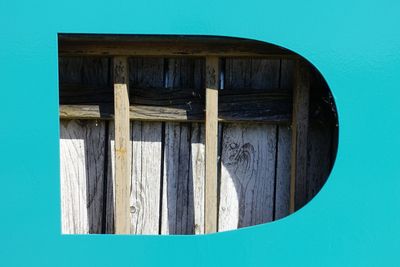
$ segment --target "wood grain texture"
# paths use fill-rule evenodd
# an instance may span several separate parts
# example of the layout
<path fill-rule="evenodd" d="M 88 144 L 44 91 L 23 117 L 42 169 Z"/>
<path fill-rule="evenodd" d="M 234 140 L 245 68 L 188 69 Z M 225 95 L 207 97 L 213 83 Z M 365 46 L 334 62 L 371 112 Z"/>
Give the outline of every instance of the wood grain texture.
<path fill-rule="evenodd" d="M 161 234 L 191 234 L 204 232 L 204 222 L 202 222 L 204 212 L 202 192 L 204 189 L 204 162 L 200 153 L 204 148 L 204 128 L 198 124 L 192 125 L 189 123 L 174 123 L 166 122 L 165 125 L 163 193 L 162 204 L 162 221 Z M 204 81 L 198 78 L 203 76 L 204 64 L 204 60 L 175 58 L 169 58 L 164 61 L 165 65 L 165 88 L 163 93 L 171 93 L 176 90 L 180 90 L 189 86 L 194 89 L 189 92 L 199 92 Z M 198 200 L 195 195 L 200 197 Z"/>
<path fill-rule="evenodd" d="M 225 81 L 224 85 L 226 90 L 239 89 L 246 89 L 265 90 L 271 92 L 281 92 L 284 90 L 279 89 L 279 82 L 280 60 L 262 59 L 251 59 L 231 58 L 226 59 L 225 72 Z M 287 90 L 288 88 L 283 88 Z"/>
<path fill-rule="evenodd" d="M 291 131 L 290 126 L 284 125 L 280 125 L 277 129 L 278 136 L 277 141 L 276 170 L 275 198 L 274 203 L 275 206 L 274 221 L 285 217 L 289 215 L 290 195 L 290 186 L 291 168 L 290 164 L 291 158 Z M 281 59 L 280 70 L 279 87 L 286 92 L 287 88 L 293 88 L 294 81 L 294 60 L 285 59 Z"/>
<path fill-rule="evenodd" d="M 286 126 L 278 126 L 277 152 L 276 157 L 276 174 L 275 197 L 275 210 L 274 219 L 276 220 L 280 219 L 289 215 L 290 189 L 290 178 L 291 140 L 291 132 L 290 127 Z"/>
<path fill-rule="evenodd" d="M 326 181 L 330 172 L 331 168 L 332 160 L 330 153 L 332 146 L 332 132 L 331 128 L 325 125 L 320 125 L 314 121 L 310 121 L 309 126 L 309 134 L 307 152 L 308 150 L 307 157 L 308 155 L 307 164 L 307 202 L 311 200 L 320 190 Z"/>
<path fill-rule="evenodd" d="M 205 59 L 195 58 L 134 57 L 128 59 L 131 105 L 129 111 L 131 122 L 129 147 L 131 158 L 128 165 L 132 168 L 130 179 L 132 186 L 129 202 L 129 226 L 131 234 L 205 234 L 205 127 L 204 123 L 205 95 Z M 290 168 L 292 132 L 287 126 L 293 106 L 290 89 L 296 84 L 293 75 L 296 60 L 286 59 L 281 60 L 238 58 L 227 58 L 225 66 L 224 89 L 218 92 L 218 122 L 224 122 L 218 141 L 221 168 L 218 172 L 219 232 L 282 218 L 289 214 L 291 172 Z M 63 69 L 59 78 L 66 82 L 60 85 L 60 103 L 69 103 L 60 107 L 60 118 L 85 118 L 62 124 L 61 134 L 75 136 L 80 138 L 61 138 L 61 144 L 62 187 L 68 188 L 62 192 L 63 233 L 115 233 L 115 145 L 113 92 L 112 63 L 110 58 L 70 56 L 59 60 Z M 321 96 L 315 94 L 310 100 L 309 137 L 307 143 L 307 174 L 303 184 L 302 204 L 314 197 L 326 180 L 332 164 L 333 137 L 325 120 L 319 104 L 310 104 Z M 107 176 L 100 181 L 90 177 L 87 188 L 80 188 L 86 178 L 101 172 Z M 111 119 L 107 121 L 98 121 L 101 130 L 95 130 L 95 122 L 87 119 Z M 90 153 L 85 144 L 89 137 L 92 141 Z M 320 90 L 323 85 L 315 84 L 310 90 Z M 103 137 L 93 137 L 98 131 Z M 93 175 L 83 175 L 86 169 Z M 250 120 L 261 124 L 246 123 Z M 225 122 L 241 122 L 237 125 Z M 150 122 L 145 120 L 164 122 Z"/>
<path fill-rule="evenodd" d="M 130 145 L 129 147 L 130 133 L 129 104 L 128 85 L 129 80 L 128 75 L 128 65 L 127 58 L 123 57 L 114 57 L 114 103 L 115 125 L 115 233 L 120 234 L 130 234 L 130 212 L 129 199 L 131 187 L 130 172 Z"/>
<path fill-rule="evenodd" d="M 295 69 L 295 76 L 293 94 L 292 139 L 291 162 L 290 202 L 290 213 L 294 212 L 305 204 L 307 199 L 307 151 L 309 115 L 310 76 L 309 67 L 305 62 L 297 61 Z"/>
<path fill-rule="evenodd" d="M 61 121 L 60 126 L 60 148 L 61 192 L 62 234 L 75 234 L 102 233 L 103 221 L 103 194 L 104 166 L 105 160 L 104 155 L 106 135 L 105 134 L 105 122 L 89 121 Z"/>
<path fill-rule="evenodd" d="M 191 163 L 189 171 L 189 175 L 192 174 L 193 184 L 193 197 L 194 219 L 194 234 L 204 234 L 204 202 L 205 180 L 205 129 L 204 124 L 196 123 L 192 123 L 191 130 Z"/>
<path fill-rule="evenodd" d="M 162 146 L 161 142 L 162 136 L 162 127 L 161 123 L 136 122 L 132 122 L 131 126 L 132 132 L 132 185 L 132 190 L 130 200 L 131 224 L 131 234 L 159 234 L 160 209 L 160 194 L 162 161 L 161 157 L 162 153 Z"/>
<path fill-rule="evenodd" d="M 162 121 L 204 121 L 205 97 L 204 92 L 199 93 L 194 89 L 189 88 L 177 89 L 149 88 L 136 88 L 135 93 L 131 93 L 130 119 L 139 120 Z M 290 95 L 286 93 L 273 93 L 265 90 L 243 89 L 237 90 L 221 90 L 218 101 L 218 121 L 232 121 L 243 122 L 247 121 L 275 123 L 288 123 L 291 117 L 291 113 L 292 103 Z M 68 89 L 69 92 L 76 91 L 76 95 L 64 96 L 63 103 L 69 103 L 60 106 L 60 118 L 93 119 L 111 119 L 114 117 L 112 104 L 106 98 L 100 99 L 100 96 L 96 96 L 98 102 L 89 102 L 93 100 L 92 94 L 102 90 L 82 88 L 72 90 Z M 85 92 L 89 95 L 87 101 L 84 96 Z M 77 97 L 80 101 L 74 101 Z"/>
<path fill-rule="evenodd" d="M 176 123 L 166 123 L 165 128 L 164 167 L 162 201 L 162 217 L 161 234 L 194 234 L 194 214 L 193 191 L 193 174 L 189 173 L 191 162 L 191 140 L 190 135 L 191 133 L 190 124 Z"/>
<path fill-rule="evenodd" d="M 65 35 L 59 36 L 59 55 L 92 55 L 135 56 L 231 56 L 236 56 L 287 57 L 298 57 L 295 54 L 283 48 L 263 42 L 245 39 L 235 38 L 207 37 L 207 38 L 196 36 L 165 36 L 161 37 L 157 36 L 119 35 Z"/>
<path fill-rule="evenodd" d="M 115 234 L 115 125 L 114 121 L 108 121 L 106 126 L 107 128 L 107 145 L 106 143 L 107 151 L 107 177 L 105 193 L 106 201 L 106 205 L 105 232 L 107 234 Z"/>
<path fill-rule="evenodd" d="M 219 62 L 219 57 L 206 57 L 206 103 L 205 134 L 205 209 L 205 233 L 212 233 L 217 231 L 217 183 L 218 167 L 217 163 L 218 153 L 218 95 L 220 71 Z"/>
<path fill-rule="evenodd" d="M 221 156 L 222 160 L 219 215 L 219 231 L 231 230 L 247 226 L 268 222 L 273 219 L 273 209 L 276 147 L 276 126 L 266 125 L 245 125 L 225 124 L 223 131 L 222 147 Z"/>

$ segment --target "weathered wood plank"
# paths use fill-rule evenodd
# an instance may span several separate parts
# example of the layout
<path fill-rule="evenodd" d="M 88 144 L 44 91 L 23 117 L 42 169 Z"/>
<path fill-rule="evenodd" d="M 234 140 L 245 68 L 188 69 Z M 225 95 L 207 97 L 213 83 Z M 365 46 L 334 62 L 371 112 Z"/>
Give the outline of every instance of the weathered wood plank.
<path fill-rule="evenodd" d="M 107 142 L 106 147 L 107 145 L 107 177 L 105 194 L 106 200 L 106 208 L 105 231 L 106 234 L 115 234 L 115 126 L 114 121 L 107 121 L 107 134 L 108 134 L 107 138 Z"/>
<path fill-rule="evenodd" d="M 88 86 L 99 87 L 107 87 L 107 85 L 110 90 L 112 85 L 112 80 L 111 59 L 108 57 L 59 57 L 59 78 L 60 84 L 69 84 L 73 85 L 80 84 Z"/>
<path fill-rule="evenodd" d="M 293 95 L 292 143 L 291 158 L 291 171 L 290 194 L 290 212 L 292 213 L 304 205 L 307 200 L 307 191 L 306 187 L 307 179 L 307 148 L 308 136 L 309 106 L 310 80 L 309 67 L 304 61 L 296 61 Z"/>
<path fill-rule="evenodd" d="M 205 179 L 205 131 L 204 124 L 196 123 L 192 123 L 191 142 L 191 162 L 189 172 L 189 178 L 192 173 L 193 185 L 193 202 L 194 210 L 193 208 L 194 216 L 194 234 L 204 234 L 204 201 Z M 188 194 L 191 194 L 190 190 Z"/>
<path fill-rule="evenodd" d="M 275 210 L 274 219 L 276 220 L 280 219 L 289 215 L 290 188 L 290 166 L 291 144 L 291 132 L 290 127 L 286 126 L 278 126 L 278 138 L 276 160 L 276 169 L 275 202 Z"/>
<path fill-rule="evenodd" d="M 129 199 L 131 187 L 130 174 L 130 149 L 129 145 L 130 135 L 129 106 L 128 84 L 129 80 L 128 75 L 128 67 L 127 58 L 123 57 L 114 57 L 114 103 L 115 125 L 115 232 L 118 234 L 130 234 L 130 212 Z"/>
<path fill-rule="evenodd" d="M 277 92 L 281 93 L 285 90 L 290 88 L 279 88 L 279 80 L 280 60 L 262 59 L 251 59 L 231 58 L 227 58 L 225 65 L 225 89 L 228 90 L 245 88 L 245 90 L 252 89 L 259 90 L 263 90 L 267 92 Z"/>
<path fill-rule="evenodd" d="M 165 130 L 164 166 L 162 204 L 162 217 L 161 234 L 190 234 L 194 233 L 193 194 L 193 175 L 189 171 L 191 162 L 190 147 L 190 132 L 190 124 L 178 123 L 165 123 Z"/>
<path fill-rule="evenodd" d="M 331 143 L 332 139 L 331 137 L 332 135 L 331 129 L 327 126 L 321 125 L 313 121 L 310 121 L 309 126 L 309 134 L 307 150 L 308 151 L 307 168 L 307 202 L 311 200 L 320 190 L 326 181 L 330 172 L 331 168 L 331 157 L 330 152 L 332 145 Z"/>
<path fill-rule="evenodd" d="M 205 123 L 205 233 L 212 233 L 217 231 L 217 206 L 218 198 L 217 194 L 218 168 L 217 162 L 218 152 L 218 100 L 219 78 L 220 69 L 219 64 L 219 57 L 206 57 L 206 107 L 205 114 L 206 112 Z"/>
<path fill-rule="evenodd" d="M 102 35 L 104 36 L 94 35 L 63 35 L 59 37 L 59 55 L 93 55 L 134 56 L 239 56 L 286 57 L 297 57 L 294 53 L 283 48 L 273 45 L 258 41 L 236 38 L 205 37 L 186 36 L 188 37 L 177 36 L 159 37 L 155 36 L 113 35 Z"/>
<path fill-rule="evenodd" d="M 291 153 L 291 129 L 286 125 L 280 125 L 277 129 L 278 136 L 277 141 L 276 170 L 276 176 L 274 208 L 274 220 L 280 219 L 289 215 L 290 189 L 290 181 L 291 171 L 290 167 Z M 289 88 L 293 88 L 293 76 L 294 60 L 282 59 L 280 63 L 279 84 L 279 88 L 285 91 Z"/>
<path fill-rule="evenodd" d="M 130 119 L 164 121 L 170 120 L 177 121 L 204 121 L 204 93 L 199 93 L 193 89 L 166 89 L 137 88 L 135 92 L 131 96 Z M 218 109 L 220 121 L 248 121 L 278 123 L 286 123 L 290 120 L 292 104 L 290 96 L 285 93 L 273 93 L 262 90 L 240 89 L 236 90 L 222 90 L 220 93 Z M 80 97 L 85 91 L 90 94 L 102 91 L 96 89 L 88 91 L 82 88 L 84 90 L 76 90 L 78 93 L 70 98 L 64 95 L 65 99 L 62 102 L 70 104 L 60 106 L 60 116 L 63 118 L 102 118 L 107 119 L 113 117 L 113 111 L 112 104 L 103 99 L 98 95 L 98 102 L 87 102 L 84 97 Z M 93 100 L 90 96 L 88 100 Z M 77 102 L 73 99 L 79 99 Z"/>
<path fill-rule="evenodd" d="M 164 85 L 164 78 L 163 74 L 164 64 L 164 58 L 160 57 L 154 57 L 150 58 L 146 57 L 133 57 L 128 59 L 129 68 L 130 90 L 130 97 L 137 93 L 137 89 L 141 88 L 145 91 L 152 88 L 162 88 Z"/>
<path fill-rule="evenodd" d="M 161 123 L 136 122 L 132 122 L 132 149 L 133 153 L 132 158 L 132 189 L 130 201 L 131 221 L 131 233 L 136 234 L 159 234 L 160 209 L 160 192 L 162 160 L 161 161 L 162 149 L 161 141 L 162 137 L 162 127 Z"/>
<path fill-rule="evenodd" d="M 162 223 L 161 234 L 185 234 L 204 233 L 204 153 L 204 134 L 204 127 L 199 124 L 177 123 L 172 123 L 166 122 L 165 127 L 163 196 L 162 207 Z M 193 89 L 189 92 L 202 92 L 204 81 L 198 77 L 203 77 L 204 65 L 204 59 L 173 58 L 169 58 L 164 61 L 166 65 L 165 74 L 165 88 L 161 93 L 166 95 L 176 91 L 183 90 L 189 86 Z"/>
<path fill-rule="evenodd" d="M 62 120 L 60 124 L 60 148 L 61 190 L 62 234 L 75 234 L 102 233 L 103 225 L 103 192 L 105 153 L 105 122 L 90 121 L 64 121 Z"/>
<path fill-rule="evenodd" d="M 276 137 L 276 126 L 259 124 L 250 124 L 244 125 L 224 124 L 221 157 L 222 159 L 219 216 L 219 231 L 225 231 L 272 221 L 273 217 L 274 183 L 275 177 Z"/>

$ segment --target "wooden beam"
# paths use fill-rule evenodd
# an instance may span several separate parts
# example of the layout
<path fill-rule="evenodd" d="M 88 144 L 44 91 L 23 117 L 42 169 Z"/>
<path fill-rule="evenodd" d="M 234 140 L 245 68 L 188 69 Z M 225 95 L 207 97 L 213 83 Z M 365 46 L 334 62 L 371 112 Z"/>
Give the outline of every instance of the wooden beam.
<path fill-rule="evenodd" d="M 206 130 L 205 151 L 205 208 L 205 233 L 212 233 L 217 231 L 217 168 L 218 142 L 218 99 L 219 77 L 219 57 L 206 57 L 206 111 L 205 126 Z"/>
<path fill-rule="evenodd" d="M 129 108 L 128 82 L 129 80 L 127 58 L 123 57 L 115 57 L 113 62 L 114 74 L 114 103 L 115 125 L 115 234 L 130 234 L 130 208 L 129 201 L 131 185 L 130 178 L 130 149 L 129 145 L 130 141 L 130 131 Z"/>
<path fill-rule="evenodd" d="M 288 50 L 278 46 L 259 41 L 239 38 L 210 37 L 190 36 L 154 36 L 132 35 L 59 35 L 59 55 L 62 56 L 194 56 L 198 57 L 203 56 L 246 57 L 289 58 L 297 58 L 297 55 Z"/>
<path fill-rule="evenodd" d="M 290 199 L 289 211 L 292 213 L 301 207 L 305 204 L 306 198 L 307 154 L 308 129 L 309 113 L 310 78 L 309 67 L 306 62 L 298 60 L 296 63 L 295 72 L 295 76 L 293 94 L 293 104 L 292 127 L 292 140 L 291 163 Z"/>
<path fill-rule="evenodd" d="M 247 89 L 235 90 L 231 89 L 229 90 L 220 90 L 218 100 L 218 117 L 219 121 L 230 122 L 260 122 L 277 124 L 286 124 L 290 121 L 292 110 L 292 102 L 291 95 L 285 92 L 279 92 L 276 90 L 257 90 Z M 131 92 L 130 97 L 131 104 L 130 109 L 130 118 L 135 120 L 164 121 L 204 121 L 205 116 L 204 111 L 205 106 L 204 101 L 205 97 L 204 93 L 199 94 L 190 88 L 165 90 L 154 88 L 142 89 L 138 88 Z M 113 108 L 110 99 L 109 94 L 103 94 L 108 97 L 101 98 L 94 92 L 103 92 L 106 90 L 101 90 L 89 89 L 85 87 L 77 87 L 70 88 L 66 86 L 61 86 L 61 96 L 60 117 L 67 119 L 108 119 L 113 118 Z"/>

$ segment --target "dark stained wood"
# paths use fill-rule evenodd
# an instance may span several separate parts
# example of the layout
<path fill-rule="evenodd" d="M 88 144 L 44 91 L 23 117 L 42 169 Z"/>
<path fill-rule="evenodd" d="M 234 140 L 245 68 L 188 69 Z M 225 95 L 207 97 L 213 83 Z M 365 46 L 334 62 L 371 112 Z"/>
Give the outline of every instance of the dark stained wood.
<path fill-rule="evenodd" d="M 106 56 L 188 56 L 242 56 L 246 57 L 250 56 L 273 57 L 284 57 L 293 58 L 298 56 L 292 52 L 278 46 L 259 41 L 238 38 L 187 36 L 166 36 L 124 35 L 59 35 L 59 54 L 62 56 L 68 55 L 77 56 L 87 55 Z"/>
<path fill-rule="evenodd" d="M 263 90 L 267 92 L 290 92 L 290 87 L 278 89 L 279 87 L 279 83 L 280 59 L 259 59 L 251 58 L 247 59 L 237 58 L 227 58 L 225 66 L 225 79 L 224 88 L 225 90 L 238 89 L 246 89 Z"/>
<path fill-rule="evenodd" d="M 292 131 L 291 171 L 290 194 L 290 212 L 292 213 L 301 207 L 306 203 L 307 199 L 307 147 L 309 127 L 309 107 L 310 85 L 310 73 L 308 64 L 302 61 L 296 61 L 293 97 L 293 108 Z"/>

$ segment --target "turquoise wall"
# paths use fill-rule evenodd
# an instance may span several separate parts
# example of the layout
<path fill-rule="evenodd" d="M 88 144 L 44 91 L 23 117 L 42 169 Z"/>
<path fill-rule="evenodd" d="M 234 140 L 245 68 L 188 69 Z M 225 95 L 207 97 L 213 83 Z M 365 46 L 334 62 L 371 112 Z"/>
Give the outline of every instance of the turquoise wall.
<path fill-rule="evenodd" d="M 190 266 L 399 266 L 400 236 L 400 166 L 399 162 L 400 140 L 399 91 L 400 61 L 400 1 L 251 1 L 191 1 L 187 0 L 153 1 L 36 1 L 0 0 L 0 112 L 1 116 L 0 137 L 0 266 L 119 266 L 155 266 L 159 265 Z M 206 34 L 253 38 L 270 42 L 289 48 L 310 60 L 324 75 L 335 97 L 339 112 L 340 128 L 339 150 L 334 170 L 322 191 L 304 208 L 292 216 L 276 222 L 235 231 L 203 236 L 61 236 L 60 228 L 58 84 L 57 79 L 57 33 L 70 33 Z"/>

